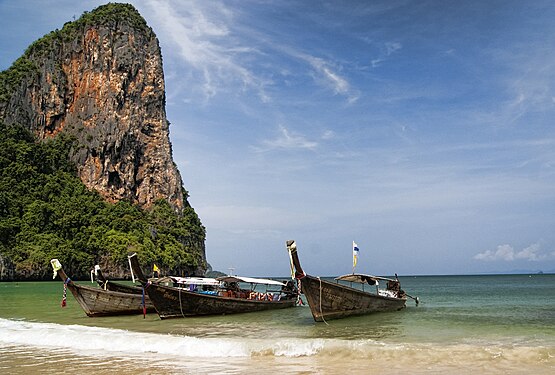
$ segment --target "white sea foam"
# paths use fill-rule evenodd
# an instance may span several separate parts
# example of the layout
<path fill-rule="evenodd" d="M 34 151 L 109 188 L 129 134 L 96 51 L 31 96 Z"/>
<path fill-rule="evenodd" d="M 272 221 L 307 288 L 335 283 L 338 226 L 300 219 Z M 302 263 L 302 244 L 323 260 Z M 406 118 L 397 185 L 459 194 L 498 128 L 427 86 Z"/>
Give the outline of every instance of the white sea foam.
<path fill-rule="evenodd" d="M 97 355 L 103 353 L 111 355 L 118 352 L 128 354 L 151 353 L 196 357 L 238 357 L 251 355 L 245 344 L 238 340 L 225 340 L 210 338 L 200 338 L 151 333 L 133 332 L 124 330 L 74 325 L 67 325 L 8 320 L 0 318 L 0 345 L 20 345 L 62 348 L 73 350 L 83 353 L 91 351 Z"/>
<path fill-rule="evenodd" d="M 266 353 L 280 357 L 297 357 L 312 356 L 317 354 L 322 351 L 325 346 L 325 340 L 321 339 L 315 339 L 311 340 L 305 339 L 280 339 L 273 342 L 266 350 L 253 352 L 253 354 L 259 353 L 262 354 L 266 354 Z"/>
<path fill-rule="evenodd" d="M 533 364 L 550 367 L 554 366 L 553 345 L 523 346 L 487 343 L 463 344 L 388 343 L 366 339 L 346 340 L 330 338 L 258 338 L 230 337 L 210 338 L 153 333 L 136 332 L 119 329 L 10 320 L 0 318 L 0 349 L 13 347 L 44 348 L 48 350 L 64 350 L 73 352 L 81 356 L 108 357 L 147 357 L 154 359 L 176 361 L 198 360 L 204 358 L 249 358 L 253 359 L 266 357 L 285 358 L 308 358 L 317 357 L 319 361 L 331 364 L 353 361 L 378 366 L 399 366 L 399 370 L 417 363 L 424 369 L 426 365 L 433 366 L 439 364 L 459 368 L 471 361 L 477 366 L 528 366 Z"/>
<path fill-rule="evenodd" d="M 172 356 L 201 358 L 216 357 L 246 357 L 264 355 L 271 355 L 289 357 L 311 356 L 317 354 L 324 346 L 324 340 L 294 339 L 281 339 L 276 340 L 232 338 L 203 338 L 165 334 L 134 332 L 125 330 L 75 325 L 67 325 L 10 320 L 0 318 L 0 346 L 21 345 L 73 350 L 82 354 L 90 352 L 96 355 L 102 354 L 113 355 L 118 353 L 128 355 L 138 355 L 142 353 L 151 353 Z"/>

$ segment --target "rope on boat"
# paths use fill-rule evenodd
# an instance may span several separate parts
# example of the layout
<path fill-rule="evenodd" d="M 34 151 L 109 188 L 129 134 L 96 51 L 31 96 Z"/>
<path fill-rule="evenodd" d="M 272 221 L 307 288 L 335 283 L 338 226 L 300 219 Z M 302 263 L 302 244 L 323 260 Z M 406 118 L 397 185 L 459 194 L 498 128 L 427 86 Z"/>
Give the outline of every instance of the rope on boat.
<path fill-rule="evenodd" d="M 320 294 L 319 299 L 320 315 L 321 313 L 322 321 L 327 325 L 329 325 L 324 318 L 324 316 L 322 310 L 322 283 L 320 277 L 317 277 L 319 281 Z"/>
<path fill-rule="evenodd" d="M 410 295 L 405 293 L 407 297 L 408 297 L 414 300 L 416 305 L 417 306 L 418 306 L 420 301 L 419 298 L 420 297 L 414 297 Z"/>
<path fill-rule="evenodd" d="M 67 303 L 67 284 L 72 280 L 68 277 L 64 282 L 63 289 L 63 293 L 62 297 L 61 306 L 62 308 L 66 307 Z"/>
<path fill-rule="evenodd" d="M 181 288 L 177 289 L 179 290 L 179 297 L 180 309 L 182 316 L 182 317 L 186 317 L 185 316 L 183 312 L 182 304 L 181 293 Z"/>
<path fill-rule="evenodd" d="M 143 315 L 143 319 L 146 319 L 146 312 L 145 295 L 145 286 L 143 286 L 142 289 L 142 301 Z M 148 287 L 148 282 L 147 285 Z"/>
<path fill-rule="evenodd" d="M 296 303 L 299 307 L 300 306 L 304 305 L 304 303 L 301 296 L 302 291 L 301 288 L 302 287 L 301 283 L 301 279 L 296 279 L 297 283 L 297 299 Z"/>

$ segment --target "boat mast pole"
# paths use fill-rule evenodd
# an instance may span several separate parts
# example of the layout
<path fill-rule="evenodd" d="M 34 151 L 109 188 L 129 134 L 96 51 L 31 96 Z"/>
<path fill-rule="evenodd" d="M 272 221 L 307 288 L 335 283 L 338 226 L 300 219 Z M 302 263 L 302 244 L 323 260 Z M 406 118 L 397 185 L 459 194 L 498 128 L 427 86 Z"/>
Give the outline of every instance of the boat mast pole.
<path fill-rule="evenodd" d="M 128 258 L 131 269 L 134 274 L 141 284 L 145 285 L 148 281 L 148 280 L 144 275 L 140 266 L 136 253 L 131 253 L 133 254 L 128 255 Z"/>

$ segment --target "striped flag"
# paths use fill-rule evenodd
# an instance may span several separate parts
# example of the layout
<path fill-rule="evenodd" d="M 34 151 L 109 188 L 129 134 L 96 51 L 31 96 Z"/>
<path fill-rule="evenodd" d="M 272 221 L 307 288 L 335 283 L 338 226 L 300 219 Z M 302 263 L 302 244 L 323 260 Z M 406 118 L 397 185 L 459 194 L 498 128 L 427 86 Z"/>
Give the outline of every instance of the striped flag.
<path fill-rule="evenodd" d="M 355 266 L 356 267 L 359 252 L 359 248 L 357 244 L 353 241 L 353 270 Z"/>

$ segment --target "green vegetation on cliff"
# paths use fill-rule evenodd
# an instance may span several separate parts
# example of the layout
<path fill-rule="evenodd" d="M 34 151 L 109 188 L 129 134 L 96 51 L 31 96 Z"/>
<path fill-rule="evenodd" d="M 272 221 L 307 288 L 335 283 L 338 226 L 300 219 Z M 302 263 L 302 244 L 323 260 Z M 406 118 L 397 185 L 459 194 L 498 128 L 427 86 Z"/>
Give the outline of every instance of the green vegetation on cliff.
<path fill-rule="evenodd" d="M 19 87 L 20 84 L 24 77 L 26 77 L 29 73 L 36 72 L 36 68 L 34 64 L 24 56 L 22 56 L 14 62 L 10 68 L 4 71 L 0 72 L 0 103 L 8 101 L 12 94 L 13 90 Z"/>
<path fill-rule="evenodd" d="M 151 210 L 144 210 L 125 202 L 111 204 L 104 201 L 97 193 L 87 190 L 75 173 L 75 166 L 68 162 L 68 154 L 75 142 L 63 133 L 50 141 L 37 142 L 32 134 L 21 126 L 6 126 L 0 123 L 0 256 L 13 262 L 17 278 L 42 279 L 50 273 L 49 262 L 51 258 L 58 258 L 70 274 L 85 278 L 93 265 L 101 260 L 108 260 L 116 268 L 127 270 L 127 251 L 137 251 L 143 265 L 156 264 L 166 272 L 179 273 L 205 266 L 201 252 L 205 238 L 205 230 L 192 207 L 185 208 L 183 215 L 179 217 L 165 200 L 158 201 Z"/>
<path fill-rule="evenodd" d="M 52 50 L 57 43 L 73 41 L 84 34 L 83 30 L 89 27 L 107 26 L 111 28 L 116 29 L 118 25 L 123 22 L 138 30 L 142 31 L 147 35 L 153 32 L 147 24 L 145 20 L 131 4 L 109 3 L 97 8 L 90 12 L 84 12 L 82 16 L 75 21 L 65 23 L 62 29 L 53 31 L 31 44 L 25 52 L 25 56 L 35 55 L 36 56 L 43 56 Z"/>

